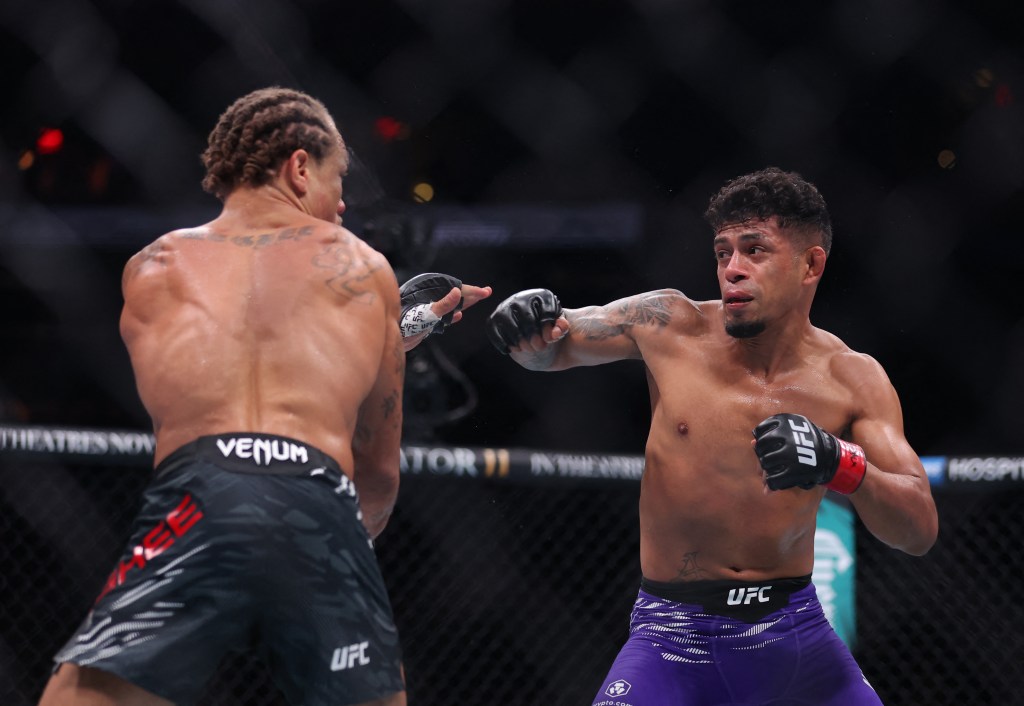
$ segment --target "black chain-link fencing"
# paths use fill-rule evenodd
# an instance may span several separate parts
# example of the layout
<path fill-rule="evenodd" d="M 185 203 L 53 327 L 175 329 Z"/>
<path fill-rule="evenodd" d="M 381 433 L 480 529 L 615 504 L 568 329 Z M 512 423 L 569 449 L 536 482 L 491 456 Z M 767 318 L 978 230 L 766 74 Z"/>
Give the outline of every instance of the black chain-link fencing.
<path fill-rule="evenodd" d="M 414 706 L 538 706 L 589 704 L 627 633 L 628 614 L 638 586 L 637 482 L 586 479 L 523 483 L 508 478 L 404 476 L 397 512 L 376 545 L 403 641 L 410 704 Z M 991 493 L 942 491 L 937 497 L 942 527 L 939 542 L 925 558 L 905 557 L 857 529 L 857 655 L 866 675 L 887 705 L 1024 704 L 1024 608 L 1016 592 L 1023 574 L 1021 491 Z M 67 463 L 60 459 L 26 459 L 0 453 L 0 701 L 5 706 L 34 704 L 48 677 L 51 657 L 83 617 L 121 551 L 147 475 L 143 467 Z M 227 658 L 201 701 L 205 706 L 284 706 L 284 702 L 257 661 L 244 654 Z"/>

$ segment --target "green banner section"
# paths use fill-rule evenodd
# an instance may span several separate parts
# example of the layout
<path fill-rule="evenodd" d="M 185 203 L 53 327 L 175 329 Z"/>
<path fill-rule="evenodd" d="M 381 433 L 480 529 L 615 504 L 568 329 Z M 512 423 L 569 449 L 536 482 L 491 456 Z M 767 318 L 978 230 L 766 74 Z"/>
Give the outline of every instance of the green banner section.
<path fill-rule="evenodd" d="M 855 647 L 856 637 L 855 594 L 855 547 L 854 512 L 849 508 L 827 498 L 820 505 L 817 516 L 817 529 L 815 534 L 813 579 L 819 600 L 829 621 L 840 637 L 852 651 Z"/>

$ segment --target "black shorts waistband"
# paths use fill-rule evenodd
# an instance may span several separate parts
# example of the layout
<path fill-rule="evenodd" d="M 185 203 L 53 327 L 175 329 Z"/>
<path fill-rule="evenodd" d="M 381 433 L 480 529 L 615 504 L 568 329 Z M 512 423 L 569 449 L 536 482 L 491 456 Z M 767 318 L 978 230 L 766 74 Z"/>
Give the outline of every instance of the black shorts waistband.
<path fill-rule="evenodd" d="M 650 580 L 645 577 L 641 579 L 641 590 L 651 595 L 675 602 L 699 605 L 709 614 L 735 618 L 749 622 L 757 620 L 787 605 L 791 595 L 811 584 L 811 574 L 799 577 L 773 579 L 754 582 L 730 580 L 716 580 L 685 582 L 659 582 Z"/>
<path fill-rule="evenodd" d="M 295 439 L 265 433 L 234 432 L 218 435 L 202 436 L 172 452 L 155 468 L 155 476 L 159 477 L 169 472 L 182 463 L 198 459 L 213 463 L 222 468 L 236 472 L 281 475 L 306 475 L 318 469 L 324 469 L 343 475 L 339 465 L 334 459 L 315 447 Z"/>

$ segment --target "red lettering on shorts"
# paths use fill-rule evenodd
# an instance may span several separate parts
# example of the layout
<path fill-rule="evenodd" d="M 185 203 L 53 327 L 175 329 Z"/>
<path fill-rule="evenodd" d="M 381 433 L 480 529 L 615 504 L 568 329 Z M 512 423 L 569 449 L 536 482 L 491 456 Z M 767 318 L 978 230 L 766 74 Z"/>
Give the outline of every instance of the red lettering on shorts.
<path fill-rule="evenodd" d="M 132 557 L 127 561 L 120 562 L 117 571 L 117 585 L 123 584 L 125 577 L 129 570 L 135 567 L 141 569 L 145 567 L 146 561 L 141 547 L 139 546 L 134 548 Z"/>
<path fill-rule="evenodd" d="M 169 530 L 168 530 L 165 522 L 160 522 L 144 536 L 141 547 L 145 560 L 147 561 L 158 555 L 172 545 L 174 541 Z M 138 546 L 135 551 L 139 552 Z"/>
<path fill-rule="evenodd" d="M 133 569 L 144 569 L 148 562 L 165 551 L 173 545 L 176 538 L 183 536 L 204 516 L 190 494 L 186 494 L 180 504 L 145 534 L 141 543 L 133 548 L 130 558 L 120 561 L 109 576 L 96 600 L 97 603 L 108 593 L 116 587 L 124 584 L 127 576 Z"/>
<path fill-rule="evenodd" d="M 198 509 L 190 495 L 186 495 L 177 508 L 167 515 L 166 521 L 175 535 L 181 536 L 187 532 L 203 515 Z"/>

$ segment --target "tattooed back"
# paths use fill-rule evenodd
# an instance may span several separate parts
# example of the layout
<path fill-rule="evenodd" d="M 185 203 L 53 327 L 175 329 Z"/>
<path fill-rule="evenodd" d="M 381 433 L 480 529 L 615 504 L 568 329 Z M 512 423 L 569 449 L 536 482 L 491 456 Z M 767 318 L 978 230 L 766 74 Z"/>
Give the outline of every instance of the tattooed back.
<path fill-rule="evenodd" d="M 401 375 L 404 363 L 397 326 L 398 293 L 394 274 L 384 257 L 342 227 L 312 218 L 256 229 L 221 218 L 203 227 L 169 232 L 132 258 L 125 270 L 123 284 L 125 304 L 121 320 L 121 332 L 129 351 L 140 396 L 153 420 L 157 438 L 156 461 L 196 436 L 243 430 L 278 434 L 307 441 L 334 457 L 344 469 L 352 469 L 352 444 L 361 405 L 386 371 L 395 389 L 381 393 L 382 419 L 388 415 L 387 399 L 400 406 Z"/>

